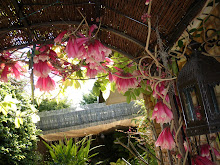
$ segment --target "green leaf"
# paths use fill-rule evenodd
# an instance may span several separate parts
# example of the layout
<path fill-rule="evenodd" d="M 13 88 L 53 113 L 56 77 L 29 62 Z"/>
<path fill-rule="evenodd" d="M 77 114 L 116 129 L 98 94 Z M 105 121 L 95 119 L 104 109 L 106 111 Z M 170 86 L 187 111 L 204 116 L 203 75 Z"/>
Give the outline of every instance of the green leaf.
<path fill-rule="evenodd" d="M 100 88 L 96 87 L 98 86 L 93 86 L 93 89 L 92 90 L 96 96 L 99 96 L 100 94 Z"/>
<path fill-rule="evenodd" d="M 78 70 L 80 71 L 76 71 L 76 75 L 77 77 L 82 78 L 83 77 L 82 70 Z"/>
<path fill-rule="evenodd" d="M 30 58 L 31 56 L 31 54 L 29 50 L 27 53 L 27 57 Z"/>
<path fill-rule="evenodd" d="M 172 70 L 175 75 L 179 74 L 178 73 L 178 67 L 176 61 L 174 57 L 172 57 Z"/>
<path fill-rule="evenodd" d="M 183 42 L 184 41 L 180 40 L 178 41 L 178 45 L 180 48 L 183 47 Z"/>
<path fill-rule="evenodd" d="M 115 85 L 115 83 L 111 83 L 111 91 L 114 92 L 116 88 Z"/>
<path fill-rule="evenodd" d="M 200 34 L 197 34 L 193 37 L 197 38 L 200 37 Z"/>
<path fill-rule="evenodd" d="M 129 104 L 131 101 L 131 96 L 129 94 L 126 99 L 127 103 Z"/>
<path fill-rule="evenodd" d="M 34 53 L 34 55 L 39 55 L 41 53 L 37 50 L 35 50 Z"/>
<path fill-rule="evenodd" d="M 131 94 L 131 98 L 135 100 L 136 100 L 136 97 L 134 93 L 132 91 Z"/>
<path fill-rule="evenodd" d="M 150 98 L 153 103 L 155 102 L 155 100 L 152 94 L 150 97 Z"/>
<path fill-rule="evenodd" d="M 198 30 L 195 28 L 194 28 L 190 30 L 189 33 L 192 33 Z"/>
<path fill-rule="evenodd" d="M 7 107 L 8 106 L 4 106 L 1 102 L 0 105 L 0 112 L 1 112 L 6 116 L 8 112 Z"/>
<path fill-rule="evenodd" d="M 131 92 L 132 91 L 126 91 L 124 94 L 124 96 L 129 96 Z"/>
<path fill-rule="evenodd" d="M 18 117 L 16 117 L 15 120 L 15 128 L 19 128 L 20 126 L 20 121 Z"/>
<path fill-rule="evenodd" d="M 138 88 L 134 89 L 134 94 L 137 96 L 141 95 L 140 94 L 140 90 L 141 89 Z"/>
<path fill-rule="evenodd" d="M 106 89 L 106 87 L 105 86 L 101 86 L 101 91 L 105 91 Z"/>
<path fill-rule="evenodd" d="M 152 92 L 145 90 L 142 88 L 140 88 L 141 92 L 147 95 L 153 94 L 152 93 Z"/>
<path fill-rule="evenodd" d="M 81 86 L 78 80 L 75 80 L 74 83 L 74 87 L 77 89 L 81 87 Z"/>
<path fill-rule="evenodd" d="M 147 86 L 146 81 L 142 80 L 141 83 L 141 87 L 144 89 L 146 89 Z"/>

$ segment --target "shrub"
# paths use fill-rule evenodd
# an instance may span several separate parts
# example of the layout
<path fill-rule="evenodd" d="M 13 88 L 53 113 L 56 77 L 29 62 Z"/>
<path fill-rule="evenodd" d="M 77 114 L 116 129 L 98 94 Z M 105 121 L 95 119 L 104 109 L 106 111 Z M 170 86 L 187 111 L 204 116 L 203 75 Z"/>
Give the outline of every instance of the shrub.
<path fill-rule="evenodd" d="M 0 82 L 0 143 L 0 164 L 5 164 L 9 165 L 18 164 L 20 165 L 25 164 L 25 165 L 30 164 L 35 164 L 35 162 L 38 157 L 35 152 L 37 140 L 37 136 L 39 133 L 33 121 L 36 116 L 36 111 L 33 107 L 29 102 L 28 98 L 20 88 L 19 90 L 19 86 L 13 86 L 9 83 L 4 83 Z"/>
<path fill-rule="evenodd" d="M 88 160 L 99 153 L 92 154 L 94 155 L 89 156 L 89 152 L 98 147 L 101 147 L 99 146 L 95 147 L 91 149 L 90 147 L 91 143 L 91 137 L 84 137 L 82 140 L 73 142 L 73 139 L 67 140 L 66 138 L 64 143 L 61 141 L 57 144 L 49 146 L 48 144 L 44 142 L 44 143 L 49 150 L 51 157 L 53 160 L 52 164 L 72 165 L 86 165 L 91 160 Z"/>
<path fill-rule="evenodd" d="M 70 103 L 68 103 L 67 99 L 63 99 L 58 101 L 55 99 L 49 100 L 51 99 L 43 99 L 38 106 L 37 104 L 36 107 L 39 111 L 40 112 L 45 111 L 56 110 L 68 108 L 70 107 Z"/>

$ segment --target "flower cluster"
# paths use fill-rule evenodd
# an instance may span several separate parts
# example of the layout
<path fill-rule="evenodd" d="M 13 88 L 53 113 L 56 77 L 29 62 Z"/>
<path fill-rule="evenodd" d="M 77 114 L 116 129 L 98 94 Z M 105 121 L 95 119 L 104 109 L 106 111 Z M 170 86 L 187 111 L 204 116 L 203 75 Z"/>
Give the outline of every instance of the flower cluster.
<path fill-rule="evenodd" d="M 65 31 L 58 35 L 58 37 L 53 41 L 58 42 L 62 42 L 62 40 L 65 35 L 69 35 L 69 39 L 67 43 L 65 51 L 67 54 L 69 58 L 77 58 L 81 60 L 85 60 L 85 61 L 87 65 L 87 71 L 86 75 L 91 78 L 94 78 L 99 72 L 103 71 L 102 67 L 100 67 L 99 63 L 105 61 L 107 57 L 111 54 L 111 50 L 105 47 L 99 40 L 95 39 L 96 38 L 92 34 L 95 29 L 97 29 L 97 25 L 92 25 L 90 28 L 87 36 L 83 34 L 78 32 L 76 36 L 74 36 Z"/>
<path fill-rule="evenodd" d="M 118 68 L 115 68 L 119 71 L 115 73 L 114 74 L 113 76 L 110 72 L 109 75 L 109 81 L 112 82 L 114 81 L 116 84 L 116 89 L 117 87 L 118 91 L 123 92 L 127 91 L 130 88 L 135 88 L 137 87 L 139 83 L 136 77 L 139 73 L 137 72 L 133 72 L 133 74 L 129 73 L 125 73 L 122 69 Z"/>
<path fill-rule="evenodd" d="M 214 163 L 205 157 L 204 157 L 197 155 L 196 157 L 192 158 L 191 163 L 193 165 L 215 165 L 215 163 Z"/>
<path fill-rule="evenodd" d="M 49 76 L 49 74 L 53 68 L 53 67 L 49 62 L 50 59 L 55 59 L 57 55 L 56 54 L 53 50 L 51 50 L 49 46 L 44 46 L 37 50 L 40 52 L 39 54 L 34 56 L 34 60 L 32 61 L 34 62 L 33 67 L 34 68 L 33 72 L 35 76 L 38 76 L 38 79 L 36 84 L 36 88 L 39 88 L 41 92 L 42 91 L 47 91 L 47 92 L 55 89 L 55 83 L 53 79 Z"/>
<path fill-rule="evenodd" d="M 12 55 L 8 52 L 4 53 L 3 52 L 0 56 L 0 73 L 1 71 L 0 76 L 0 80 L 6 82 L 8 81 L 8 75 L 11 74 L 15 76 L 17 80 L 18 78 L 19 80 L 22 71 L 25 71 L 21 66 L 19 62 L 17 61 L 13 61 Z"/>
<path fill-rule="evenodd" d="M 157 85 L 153 83 L 151 86 L 152 89 L 154 89 L 153 92 L 153 97 L 154 97 L 159 100 L 158 101 L 155 106 L 154 109 L 151 119 L 156 119 L 156 122 L 161 124 L 170 122 L 173 118 L 173 115 L 171 111 L 167 106 L 167 105 L 163 103 L 162 98 L 159 97 L 164 97 L 166 90 L 164 82 L 161 82 L 163 83 L 159 83 L 156 87 L 155 85 Z M 166 95 L 165 100 L 168 104 L 169 103 L 169 99 L 168 95 Z"/>
<path fill-rule="evenodd" d="M 212 147 L 208 144 L 204 144 L 200 146 L 200 150 L 201 156 L 206 158 L 210 160 L 211 159 L 210 150 L 214 150 L 213 151 L 217 159 L 220 159 L 220 153 L 216 150 L 217 149 L 213 147 L 211 148 Z"/>
<path fill-rule="evenodd" d="M 173 115 L 171 111 L 162 101 L 158 101 L 154 108 L 154 109 L 151 119 L 153 119 L 151 120 L 156 119 L 157 124 L 158 123 L 162 123 L 161 124 L 170 122 L 173 118 Z"/>
<path fill-rule="evenodd" d="M 175 147 L 175 143 L 169 127 L 165 127 L 167 128 L 164 128 L 162 132 L 160 134 L 155 144 L 157 148 L 159 146 L 160 146 L 162 150 L 163 149 L 168 149 L 170 150 L 174 148 Z"/>

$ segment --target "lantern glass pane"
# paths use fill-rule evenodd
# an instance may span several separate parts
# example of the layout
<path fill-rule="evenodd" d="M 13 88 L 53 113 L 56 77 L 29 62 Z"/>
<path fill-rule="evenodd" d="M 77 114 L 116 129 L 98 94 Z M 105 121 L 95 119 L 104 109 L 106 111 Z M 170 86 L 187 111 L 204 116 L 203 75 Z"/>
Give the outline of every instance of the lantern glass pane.
<path fill-rule="evenodd" d="M 185 106 L 187 119 L 188 121 L 201 120 L 202 118 L 201 110 L 201 106 L 198 99 L 198 93 L 195 87 L 194 86 L 183 90 L 184 91 L 183 94 L 184 92 L 183 98 Z"/>
<path fill-rule="evenodd" d="M 214 107 L 214 111 L 217 113 L 220 113 L 220 84 L 217 84 L 213 86 L 209 86 L 210 88 L 209 87 L 211 95 Z"/>

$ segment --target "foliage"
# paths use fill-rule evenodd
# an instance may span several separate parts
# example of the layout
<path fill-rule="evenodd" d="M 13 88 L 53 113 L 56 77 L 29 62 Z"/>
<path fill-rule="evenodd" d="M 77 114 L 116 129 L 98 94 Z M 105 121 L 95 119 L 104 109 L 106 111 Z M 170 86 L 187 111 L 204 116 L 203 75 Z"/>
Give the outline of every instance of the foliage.
<path fill-rule="evenodd" d="M 83 99 L 80 103 L 80 105 L 92 104 L 93 103 L 97 102 L 97 96 L 93 93 L 95 92 L 91 92 L 83 95 Z"/>
<path fill-rule="evenodd" d="M 89 163 L 90 159 L 91 158 L 98 154 L 98 153 L 93 154 L 90 156 L 89 157 L 89 152 L 98 147 L 95 147 L 90 149 L 91 141 L 91 137 L 84 137 L 82 140 L 78 141 L 75 140 L 75 143 L 72 138 L 69 140 L 65 139 L 65 143 L 61 141 L 59 141 L 59 144 L 51 145 L 51 146 L 44 142 L 44 143 L 49 150 L 51 156 L 53 160 L 52 164 L 72 165 L 84 165 Z"/>
<path fill-rule="evenodd" d="M 20 164 L 18 165 L 27 164 L 35 164 L 39 157 L 35 151 L 36 147 L 37 139 L 37 135 L 39 135 L 39 131 L 37 130 L 35 125 L 33 122 L 37 116 L 35 115 L 36 111 L 30 103 L 27 96 L 22 91 L 19 87 L 13 86 L 9 83 L 4 83 L 0 82 L 0 139 L 1 143 L 0 144 L 0 164 Z"/>
<path fill-rule="evenodd" d="M 40 112 L 45 111 L 56 110 L 68 108 L 70 107 L 70 102 L 69 104 L 67 98 L 61 100 L 51 99 L 53 100 L 49 99 L 44 99 L 39 103 L 41 104 L 37 104 L 35 105 L 36 109 L 40 110 L 38 111 Z"/>

